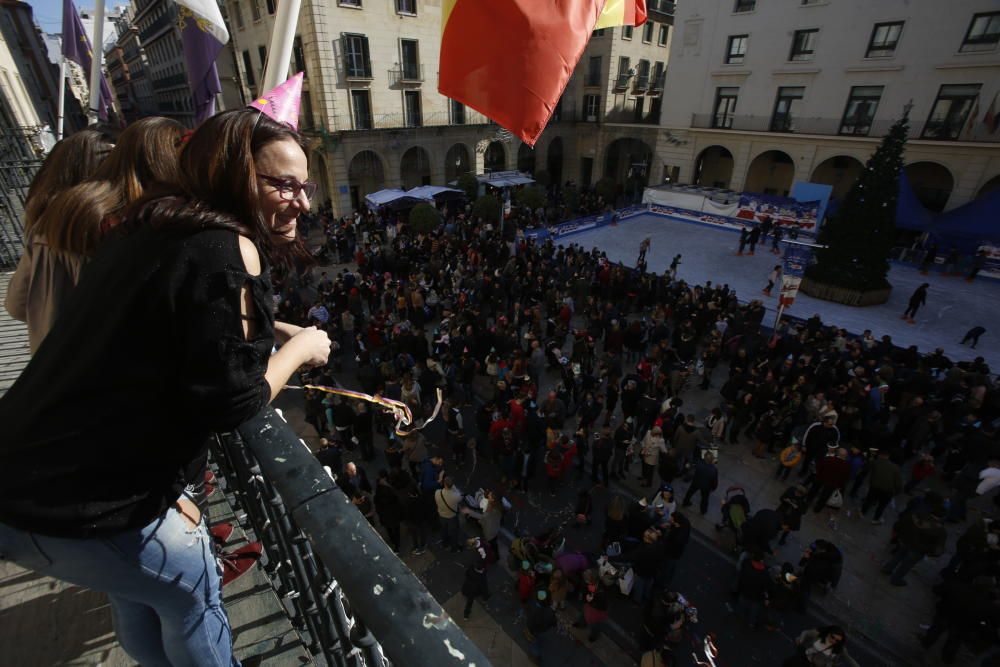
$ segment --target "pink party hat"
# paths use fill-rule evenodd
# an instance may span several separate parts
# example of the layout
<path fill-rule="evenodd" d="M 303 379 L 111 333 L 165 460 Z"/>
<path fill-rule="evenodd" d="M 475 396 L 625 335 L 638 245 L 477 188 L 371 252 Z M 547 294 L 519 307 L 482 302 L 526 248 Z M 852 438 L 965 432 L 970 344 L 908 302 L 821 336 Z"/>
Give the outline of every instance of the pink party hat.
<path fill-rule="evenodd" d="M 293 130 L 298 130 L 298 121 L 301 102 L 301 96 L 304 73 L 299 72 L 281 84 L 257 99 L 248 106 L 257 109 L 274 120 L 291 126 Z"/>

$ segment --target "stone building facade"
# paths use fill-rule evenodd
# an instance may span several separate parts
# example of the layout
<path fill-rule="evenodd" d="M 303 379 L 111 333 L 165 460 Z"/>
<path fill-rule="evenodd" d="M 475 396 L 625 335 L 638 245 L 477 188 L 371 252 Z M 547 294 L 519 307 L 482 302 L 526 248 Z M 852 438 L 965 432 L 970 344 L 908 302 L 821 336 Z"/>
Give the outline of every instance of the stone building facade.
<path fill-rule="evenodd" d="M 646 39 L 643 27 L 626 36 L 620 29 L 608 30 L 592 39 L 549 125 L 534 150 L 508 135 L 481 114 L 437 93 L 442 0 L 341 0 L 322 3 L 304 0 L 299 18 L 298 34 L 289 71 L 306 71 L 301 126 L 316 144 L 310 169 L 321 186 L 318 202 L 329 198 L 339 215 L 363 205 L 364 194 L 383 188 L 448 183 L 462 173 L 519 168 L 547 171 L 553 180 L 593 181 L 610 172 L 621 181 L 634 163 L 650 165 L 656 140 L 660 93 L 651 80 L 658 61 L 665 69 L 671 29 L 665 3 L 653 2 L 651 38 Z M 240 74 L 251 95 L 259 93 L 276 6 L 273 0 L 228 0 L 225 4 Z M 629 57 L 632 74 L 623 89 L 616 85 L 620 57 Z M 590 85 L 584 70 L 592 57 L 602 58 L 598 83 Z M 646 152 L 626 150 L 641 135 Z M 584 99 L 590 93 L 600 99 Z"/>
<path fill-rule="evenodd" d="M 908 108 L 911 127 L 905 158 L 906 173 L 919 199 L 931 210 L 953 209 L 1000 185 L 1000 121 L 986 122 L 1000 113 L 1000 7 L 995 0 L 968 0 L 958 3 L 918 0 L 710 0 L 677 4 L 677 36 L 672 42 L 661 133 L 656 152 L 664 174 L 682 182 L 785 195 L 795 180 L 832 184 L 835 198 L 847 192 L 888 127 Z"/>

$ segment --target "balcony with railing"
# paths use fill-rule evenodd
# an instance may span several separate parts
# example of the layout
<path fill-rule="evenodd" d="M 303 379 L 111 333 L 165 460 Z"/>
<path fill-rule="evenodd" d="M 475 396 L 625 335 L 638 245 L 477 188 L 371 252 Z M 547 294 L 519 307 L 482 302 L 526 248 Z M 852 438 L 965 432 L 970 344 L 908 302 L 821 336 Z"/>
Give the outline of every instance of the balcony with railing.
<path fill-rule="evenodd" d="M 660 95 L 664 89 L 665 79 L 665 72 L 663 72 L 658 75 L 654 75 L 650 78 L 648 90 L 648 94 L 653 95 Z"/>
<path fill-rule="evenodd" d="M 623 91 L 628 88 L 629 82 L 632 76 L 628 74 L 618 74 L 615 79 L 614 84 L 614 89 L 617 91 Z"/>
<path fill-rule="evenodd" d="M 423 65 L 412 63 L 405 63 L 401 66 L 388 70 L 390 86 L 395 87 L 399 86 L 416 87 L 424 82 L 424 69 Z"/>
<path fill-rule="evenodd" d="M 154 20 L 144 29 L 139 32 L 141 43 L 145 44 L 173 23 L 174 19 L 171 12 L 167 12 Z"/>
<path fill-rule="evenodd" d="M 603 122 L 609 123 L 620 124 L 657 125 L 659 122 L 659 110 L 657 106 L 653 108 L 645 108 L 640 110 L 616 108 L 609 110 L 603 114 Z"/>
<path fill-rule="evenodd" d="M 673 25 L 676 7 L 676 3 L 669 0 L 647 0 L 646 6 L 649 19 L 661 23 Z"/>
<path fill-rule="evenodd" d="M 180 87 L 188 85 L 187 73 L 178 73 L 159 78 L 154 78 L 152 81 L 152 86 L 154 90 L 161 90 Z"/>
<path fill-rule="evenodd" d="M 485 116 L 467 107 L 464 116 L 465 123 L 456 123 L 449 111 L 425 113 L 419 114 L 419 124 L 413 123 L 417 119 L 404 112 L 380 114 L 373 114 L 354 121 L 348 118 L 339 118 L 336 130 L 345 132 L 378 131 L 391 130 L 418 127 L 456 127 L 486 125 L 491 121 Z"/>
<path fill-rule="evenodd" d="M 636 75 L 633 80 L 633 95 L 645 95 L 650 85 L 650 77 L 647 75 Z"/>
<path fill-rule="evenodd" d="M 764 116 L 707 113 L 709 114 L 692 114 L 691 128 L 755 132 L 766 132 L 813 135 L 880 138 L 886 135 L 896 120 L 892 119 L 877 120 L 806 117 L 783 114 Z M 946 132 L 923 122 L 911 120 L 909 134 L 911 140 L 965 141 L 991 143 L 1000 143 L 1000 135 L 963 127 L 954 132 Z"/>

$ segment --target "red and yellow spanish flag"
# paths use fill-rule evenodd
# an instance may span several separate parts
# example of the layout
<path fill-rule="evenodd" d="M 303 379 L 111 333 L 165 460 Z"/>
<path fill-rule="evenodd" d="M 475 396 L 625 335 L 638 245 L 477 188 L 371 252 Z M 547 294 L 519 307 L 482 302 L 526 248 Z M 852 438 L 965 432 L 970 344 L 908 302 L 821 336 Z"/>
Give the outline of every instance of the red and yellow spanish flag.
<path fill-rule="evenodd" d="M 534 145 L 548 121 L 594 29 L 623 25 L 641 26 L 646 20 L 645 0 L 444 0 L 442 10 L 442 36 L 438 92 L 485 114 L 530 145 Z"/>

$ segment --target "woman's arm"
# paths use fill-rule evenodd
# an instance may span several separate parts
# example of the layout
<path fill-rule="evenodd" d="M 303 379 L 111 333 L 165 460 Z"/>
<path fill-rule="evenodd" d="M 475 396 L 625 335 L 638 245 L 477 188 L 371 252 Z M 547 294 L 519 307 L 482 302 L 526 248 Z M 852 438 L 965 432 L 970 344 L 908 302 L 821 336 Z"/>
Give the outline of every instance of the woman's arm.
<path fill-rule="evenodd" d="M 283 345 L 303 329 L 303 327 L 288 323 L 279 321 L 274 322 L 275 342 L 279 345 Z"/>

